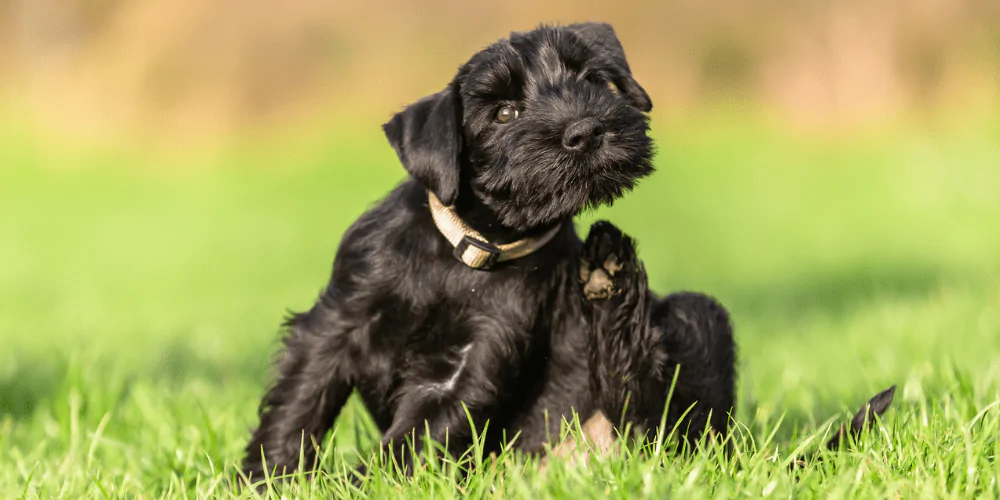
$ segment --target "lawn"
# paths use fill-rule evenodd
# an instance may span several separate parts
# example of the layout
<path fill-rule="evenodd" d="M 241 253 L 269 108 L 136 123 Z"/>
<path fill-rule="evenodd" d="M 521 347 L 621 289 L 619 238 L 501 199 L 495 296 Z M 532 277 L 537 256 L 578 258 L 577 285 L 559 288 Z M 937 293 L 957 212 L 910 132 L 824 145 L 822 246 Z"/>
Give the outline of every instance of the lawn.
<path fill-rule="evenodd" d="M 360 404 L 352 403 L 342 416 L 323 457 L 326 475 L 314 482 L 294 481 L 282 492 L 288 498 L 347 496 L 556 498 L 643 497 L 996 498 L 1000 493 L 1000 131 L 996 124 L 961 127 L 903 127 L 819 136 L 783 133 L 761 122 L 708 119 L 682 126 L 655 123 L 659 171 L 615 207 L 580 217 L 581 233 L 597 218 L 609 218 L 636 237 L 654 289 L 709 291 L 730 308 L 741 348 L 735 453 L 728 457 L 709 447 L 684 458 L 669 452 L 616 455 L 581 467 L 557 461 L 541 476 L 532 460 L 509 453 L 492 459 L 473 452 L 461 461 L 478 465 L 468 477 L 435 463 L 411 480 L 380 471 L 360 493 L 335 478 L 360 458 L 370 459 L 376 435 Z M 0 199 L 0 498 L 211 498 L 253 494 L 231 487 L 277 345 L 277 326 L 287 310 L 307 309 L 324 284 L 339 237 L 352 221 L 404 176 L 375 122 L 359 131 L 317 129 L 267 141 L 239 141 L 214 153 L 58 145 L 15 127 L 0 128 Z M 896 401 L 876 430 L 857 443 L 793 475 L 786 471 L 793 454 L 811 450 L 871 394 L 897 383 Z"/>

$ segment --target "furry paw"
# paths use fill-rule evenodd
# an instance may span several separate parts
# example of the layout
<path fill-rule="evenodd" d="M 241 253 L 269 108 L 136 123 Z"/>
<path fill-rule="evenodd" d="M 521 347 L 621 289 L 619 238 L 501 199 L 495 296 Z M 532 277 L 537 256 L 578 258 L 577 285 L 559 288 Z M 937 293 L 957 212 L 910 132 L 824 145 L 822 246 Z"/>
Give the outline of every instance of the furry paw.
<path fill-rule="evenodd" d="M 592 226 L 583 247 L 580 266 L 580 279 L 585 297 L 592 301 L 609 299 L 620 294 L 634 274 L 637 264 L 633 240 L 608 221 L 599 221 Z"/>

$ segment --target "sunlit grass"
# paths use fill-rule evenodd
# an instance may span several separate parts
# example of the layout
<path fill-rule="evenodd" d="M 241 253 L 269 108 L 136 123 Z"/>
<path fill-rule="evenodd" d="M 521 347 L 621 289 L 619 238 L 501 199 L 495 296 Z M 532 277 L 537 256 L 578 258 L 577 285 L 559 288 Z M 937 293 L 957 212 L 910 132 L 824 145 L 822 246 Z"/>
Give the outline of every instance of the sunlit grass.
<path fill-rule="evenodd" d="M 631 450 L 581 467 L 555 460 L 542 475 L 533 460 L 510 452 L 494 458 L 473 452 L 458 462 L 475 465 L 470 475 L 436 463 L 409 479 L 378 468 L 362 492 L 371 497 L 696 497 L 725 496 L 927 498 L 997 497 L 1000 367 L 1000 143 L 997 128 L 933 134 L 902 130 L 823 141 L 783 134 L 756 124 L 709 124 L 658 127 L 659 171 L 616 207 L 581 217 L 580 230 L 597 217 L 610 218 L 637 238 L 655 290 L 697 289 L 717 296 L 732 310 L 740 349 L 740 395 L 732 456 L 706 448 L 686 458 Z M 273 144 L 242 144 L 215 154 L 61 149 L 39 140 L 7 141 L 0 168 L 0 397 L 0 495 L 4 498 L 198 498 L 239 494 L 231 484 L 270 369 L 279 321 L 287 309 L 307 308 L 325 283 L 338 239 L 349 224 L 404 176 L 391 151 L 374 132 L 312 134 L 312 138 Z M 359 459 L 370 460 L 377 434 L 358 403 L 350 404 L 325 450 L 324 475 L 314 482 L 291 480 L 283 494 L 290 499 L 361 494 L 339 478 Z M 794 450 L 815 450 L 825 434 L 872 394 L 898 383 L 896 402 L 879 428 L 855 447 L 825 457 L 796 477 L 786 471 Z"/>

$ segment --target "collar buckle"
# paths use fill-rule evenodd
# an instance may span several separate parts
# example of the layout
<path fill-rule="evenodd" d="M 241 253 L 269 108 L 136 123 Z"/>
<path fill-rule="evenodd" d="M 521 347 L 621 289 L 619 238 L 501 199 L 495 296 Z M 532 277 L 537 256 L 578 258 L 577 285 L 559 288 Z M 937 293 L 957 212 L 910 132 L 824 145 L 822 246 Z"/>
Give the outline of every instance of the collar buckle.
<path fill-rule="evenodd" d="M 501 254 L 501 249 L 494 245 L 472 237 L 466 234 L 455 246 L 453 254 L 457 259 L 470 267 L 477 269 L 489 270 L 498 262 Z"/>

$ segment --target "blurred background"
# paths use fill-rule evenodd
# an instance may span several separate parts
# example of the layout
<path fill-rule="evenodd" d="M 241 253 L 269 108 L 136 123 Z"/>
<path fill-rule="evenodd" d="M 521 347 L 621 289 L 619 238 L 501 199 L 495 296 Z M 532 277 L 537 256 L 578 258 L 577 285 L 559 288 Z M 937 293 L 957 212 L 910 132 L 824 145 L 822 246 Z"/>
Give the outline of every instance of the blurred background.
<path fill-rule="evenodd" d="M 731 309 L 741 346 L 740 415 L 756 433 L 787 411 L 793 428 L 822 422 L 895 382 L 904 403 L 966 387 L 972 400 L 996 398 L 1000 364 L 1000 3 L 995 0 L 822 0 L 431 1 L 87 0 L 4 0 L 0 5 L 0 343 L 0 442 L 14 451 L 0 460 L 0 486 L 22 482 L 34 464 L 85 490 L 96 466 L 121 483 L 162 488 L 237 461 L 278 345 L 278 325 L 286 310 L 306 310 L 325 283 L 340 234 L 405 176 L 378 126 L 405 105 L 440 89 L 471 54 L 513 30 L 529 30 L 541 22 L 608 21 L 618 30 L 636 78 L 650 93 L 658 172 L 615 206 L 582 216 L 581 233 L 593 219 L 606 216 L 637 237 L 654 290 L 694 289 L 714 294 Z M 357 431 L 340 442 L 344 451 L 371 441 Z M 88 449 L 86 440 L 96 434 L 114 442 Z M 356 407 L 342 425 L 366 421 Z"/>
<path fill-rule="evenodd" d="M 400 105 L 443 86 L 456 67 L 478 49 L 513 30 L 529 29 L 539 23 L 600 19 L 615 24 L 640 79 L 655 98 L 658 117 L 694 113 L 703 105 L 747 104 L 766 109 L 793 126 L 871 121 L 939 110 L 996 111 L 1000 74 L 1000 4 L 991 0 L 769 1 L 697 0 L 595 2 L 591 1 L 507 2 L 388 1 L 350 2 L 300 0 L 279 6 L 264 1 L 123 0 L 8 0 L 0 9 L 0 77 L 11 104 L 27 111 L 40 125 L 87 136 L 116 137 L 126 133 L 154 134 L 169 133 L 199 140 L 249 128 L 278 128 L 312 118 L 336 116 L 375 123 Z"/>

